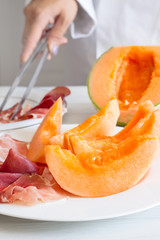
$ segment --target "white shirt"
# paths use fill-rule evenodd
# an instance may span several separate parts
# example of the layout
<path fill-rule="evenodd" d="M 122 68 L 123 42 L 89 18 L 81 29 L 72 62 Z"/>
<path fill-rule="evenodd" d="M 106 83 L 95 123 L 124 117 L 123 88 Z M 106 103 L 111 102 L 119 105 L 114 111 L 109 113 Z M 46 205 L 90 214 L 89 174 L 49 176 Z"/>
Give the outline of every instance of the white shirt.
<path fill-rule="evenodd" d="M 53 82 L 59 85 L 70 85 L 72 84 L 77 85 L 86 84 L 88 75 L 97 57 L 98 57 L 105 51 L 113 46 L 128 45 L 158 45 L 160 42 L 160 1 L 158 0 L 104 0 L 78 0 L 79 4 L 79 10 L 76 18 L 71 27 L 71 31 L 66 34 L 70 42 L 66 45 L 61 47 L 58 56 L 52 60 L 53 62 Z M 49 81 L 47 84 L 51 84 Z"/>

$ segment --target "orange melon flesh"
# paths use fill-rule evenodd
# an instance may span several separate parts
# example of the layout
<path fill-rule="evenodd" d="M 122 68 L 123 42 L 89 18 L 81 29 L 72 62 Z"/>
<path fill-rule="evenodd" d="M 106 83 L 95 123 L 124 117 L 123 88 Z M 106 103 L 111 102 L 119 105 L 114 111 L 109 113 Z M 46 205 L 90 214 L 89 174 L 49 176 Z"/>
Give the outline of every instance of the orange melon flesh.
<path fill-rule="evenodd" d="M 33 137 L 29 146 L 28 154 L 27 156 L 30 161 L 37 162 L 45 163 L 44 150 L 44 146 L 47 144 L 49 144 L 49 139 L 53 136 L 60 134 L 61 129 L 62 117 L 62 101 L 60 97 L 52 107 L 51 107 L 41 123 Z"/>
<path fill-rule="evenodd" d="M 46 162 L 48 166 L 50 171 L 60 186 L 64 189 L 73 194 L 84 197 L 101 197 L 110 195 L 115 194 L 128 189 L 136 184 L 145 174 L 148 170 L 153 160 L 157 156 L 157 152 L 159 147 L 159 140 L 157 136 L 151 135 L 145 135 L 131 139 L 118 149 L 113 151 L 113 155 L 101 152 L 100 154 L 94 155 L 94 157 L 90 159 L 89 158 L 91 155 L 82 154 L 77 156 L 72 153 L 68 150 L 62 150 L 59 146 L 55 146 L 49 145 L 45 147 L 45 152 Z"/>
<path fill-rule="evenodd" d="M 159 122 L 160 122 L 160 113 L 159 111 L 157 112 L 153 112 L 147 119 L 147 117 L 138 125 L 125 134 L 123 135 L 122 136 L 123 129 L 119 134 L 112 136 L 114 137 L 107 137 L 104 139 L 88 141 L 86 140 L 81 136 L 77 134 L 70 137 L 70 142 L 72 146 L 73 151 L 72 152 L 77 155 L 83 153 L 90 153 L 94 151 L 95 149 L 98 150 L 104 151 L 111 148 L 117 148 L 117 144 L 118 144 L 126 139 L 131 138 L 134 136 L 138 136 L 144 134 L 155 134 L 160 140 L 160 128 L 159 124 L 155 124 Z"/>
<path fill-rule="evenodd" d="M 158 137 L 160 137 L 160 133 L 158 133 L 160 128 L 159 126 L 160 118 L 160 110 L 154 111 L 153 112 L 154 108 L 153 104 L 149 101 L 144 102 L 146 103 L 140 104 L 140 105 L 138 110 L 136 114 L 127 126 L 124 128 L 117 134 L 112 137 L 106 137 L 106 138 L 94 141 L 95 140 L 86 141 L 83 137 L 78 134 L 77 134 L 70 136 L 70 143 L 72 147 L 73 151 L 72 152 L 76 154 L 78 154 L 82 152 L 89 152 L 93 150 L 94 148 L 97 149 L 103 150 L 110 147 L 123 140 L 126 138 L 142 134 L 142 133 L 147 132 L 148 134 L 154 131 L 155 135 L 156 133 Z M 158 125 L 155 124 L 157 123 Z"/>
<path fill-rule="evenodd" d="M 132 132 L 132 136 L 134 134 L 133 132 L 138 130 L 142 131 L 142 126 L 143 128 L 144 123 L 148 122 L 147 121 L 153 113 L 155 109 L 154 106 L 151 101 L 148 100 L 143 103 L 140 104 L 138 109 L 136 113 L 130 122 L 118 133 L 114 136 L 116 138 L 122 140 L 126 137 L 130 136 Z M 149 127 L 153 126 L 152 125 L 150 121 L 149 123 Z M 138 134 L 140 133 L 138 132 L 137 132 Z"/>
<path fill-rule="evenodd" d="M 76 127 L 68 131 L 67 131 L 63 134 L 58 136 L 54 136 L 50 139 L 49 143 L 53 145 L 59 145 L 63 148 L 66 148 L 72 150 L 70 143 L 69 137 L 74 134 L 77 133 L 84 137 L 86 139 L 97 139 L 101 138 L 105 136 L 109 136 L 113 134 L 116 123 L 119 116 L 119 109 L 117 100 L 116 99 L 111 101 L 107 104 L 96 114 L 92 116 L 87 119 L 82 123 Z"/>
<path fill-rule="evenodd" d="M 119 125 L 124 125 L 130 121 L 136 112 L 139 104 L 147 100 L 151 100 L 154 105 L 159 104 L 160 100 L 159 88 L 160 86 L 160 46 L 138 46 L 131 46 L 129 47 L 116 47 L 103 54 L 94 66 L 89 76 L 88 81 L 88 89 L 89 95 L 93 103 L 97 109 L 101 109 L 106 103 L 112 99 L 118 99 L 120 108 L 120 116 L 118 121 Z"/>
<path fill-rule="evenodd" d="M 75 133 L 69 136 L 69 139 L 72 150 L 64 149 L 57 145 L 49 145 L 45 147 L 45 159 L 50 171 L 60 186 L 64 189 L 76 195 L 84 197 L 100 197 L 118 193 L 128 189 L 140 181 L 148 171 L 152 162 L 158 154 L 160 145 L 160 110 L 155 110 L 151 102 L 147 101 L 139 106 L 139 110 L 130 123 L 119 133 L 113 136 L 93 140 L 85 139 L 81 134 Z"/>
<path fill-rule="evenodd" d="M 116 99 L 114 99 L 106 104 L 98 113 L 92 116 L 87 119 L 81 124 L 74 128 L 69 131 L 69 133 L 74 133 L 78 132 L 80 134 L 85 138 L 90 139 L 96 138 L 100 138 L 104 136 L 109 136 L 113 134 L 114 129 L 116 125 L 117 120 L 119 116 L 119 110 L 118 103 Z"/>

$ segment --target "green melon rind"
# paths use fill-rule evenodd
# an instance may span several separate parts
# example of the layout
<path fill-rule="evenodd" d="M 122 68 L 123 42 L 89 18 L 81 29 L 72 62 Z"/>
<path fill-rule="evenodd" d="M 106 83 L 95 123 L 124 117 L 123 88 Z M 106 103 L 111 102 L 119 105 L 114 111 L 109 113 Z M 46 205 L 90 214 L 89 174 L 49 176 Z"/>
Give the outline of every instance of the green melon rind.
<path fill-rule="evenodd" d="M 101 108 L 96 104 L 91 95 L 90 90 L 90 85 L 89 87 L 90 81 L 90 77 L 92 70 L 89 75 L 87 80 L 87 84 L 88 94 L 90 99 L 92 103 L 96 109 L 97 110 L 99 111 Z M 107 51 L 100 56 L 96 61 L 92 69 L 94 68 L 94 67 L 101 58 L 102 56 L 103 58 L 103 55 L 110 51 L 112 48 L 115 48 L 113 47 L 112 47 L 107 50 L 109 51 Z M 118 120 L 117 125 L 123 127 L 128 124 L 123 122 L 119 121 Z"/>
<path fill-rule="evenodd" d="M 160 102 L 156 104 L 155 105 L 156 109 L 160 109 Z"/>
<path fill-rule="evenodd" d="M 124 127 L 129 123 L 125 123 L 123 122 L 117 121 L 117 126 Z"/>
<path fill-rule="evenodd" d="M 99 111 L 101 108 L 96 104 L 91 95 L 90 90 L 90 85 L 89 87 L 90 81 L 90 77 L 92 70 L 89 75 L 87 80 L 87 84 L 88 94 L 90 99 L 92 103 L 96 109 L 97 110 Z M 100 56 L 96 61 L 92 69 L 94 68 L 97 63 L 103 56 L 105 54 L 111 50 L 111 49 L 115 47 L 112 47 L 107 50 L 109 51 L 107 51 Z M 117 124 L 119 126 L 123 127 L 128 124 L 123 122 L 118 121 Z"/>
<path fill-rule="evenodd" d="M 94 101 L 91 96 L 89 89 L 89 80 L 88 82 L 89 78 L 87 81 L 88 94 L 90 99 L 92 103 L 96 109 L 96 110 L 100 110 L 100 108 Z"/>
<path fill-rule="evenodd" d="M 90 80 L 90 76 L 92 71 L 92 69 L 89 75 L 87 80 L 87 84 L 88 94 L 91 101 L 95 108 L 99 111 L 101 108 L 96 104 L 91 95 L 90 90 L 89 84 Z M 92 68 L 93 69 L 97 63 L 103 56 L 104 55 L 108 52 L 113 48 L 115 47 L 112 47 L 110 48 L 99 57 L 96 61 Z"/>

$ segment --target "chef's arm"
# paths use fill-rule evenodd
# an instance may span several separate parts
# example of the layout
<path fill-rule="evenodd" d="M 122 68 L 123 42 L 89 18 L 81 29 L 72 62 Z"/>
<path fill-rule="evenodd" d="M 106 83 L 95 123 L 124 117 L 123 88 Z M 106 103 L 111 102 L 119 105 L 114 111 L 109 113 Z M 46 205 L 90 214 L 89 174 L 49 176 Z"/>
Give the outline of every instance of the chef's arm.
<path fill-rule="evenodd" d="M 94 30 L 96 26 L 97 22 L 96 16 L 95 9 L 94 5 L 93 0 L 77 0 L 78 4 L 78 12 L 76 16 L 76 17 L 71 25 L 71 32 L 72 38 L 81 38 L 90 36 Z"/>

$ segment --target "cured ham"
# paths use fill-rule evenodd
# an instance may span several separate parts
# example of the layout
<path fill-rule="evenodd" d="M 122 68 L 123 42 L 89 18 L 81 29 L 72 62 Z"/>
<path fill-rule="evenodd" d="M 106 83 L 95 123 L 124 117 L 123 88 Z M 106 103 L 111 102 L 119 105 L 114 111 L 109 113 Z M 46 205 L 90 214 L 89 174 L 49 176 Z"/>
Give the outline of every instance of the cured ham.
<path fill-rule="evenodd" d="M 19 154 L 12 149 L 10 149 L 7 157 L 5 161 L 0 168 L 0 172 L 17 173 L 38 173 L 39 169 L 39 167 L 34 163 L 30 161 L 25 157 Z"/>
<path fill-rule="evenodd" d="M 48 111 L 48 108 L 36 108 L 38 109 L 33 110 L 35 109 L 31 110 L 33 109 L 30 110 L 26 113 L 18 118 L 18 121 L 20 121 L 28 119 L 43 118 Z"/>
<path fill-rule="evenodd" d="M 18 178 L 22 176 L 22 174 L 18 173 L 11 174 L 9 173 L 0 172 L 0 191 L 1 191 L 17 180 Z"/>
<path fill-rule="evenodd" d="M 17 153 L 22 154 L 20 155 L 26 156 L 27 154 L 28 149 L 27 148 L 27 143 L 25 142 L 14 139 L 8 134 L 3 134 L 5 135 L 0 136 L 0 160 L 3 161 L 5 160 L 8 154 L 10 148 L 12 148 L 12 150 L 13 150 Z"/>
<path fill-rule="evenodd" d="M 18 104 L 19 103 L 16 104 L 9 108 L 5 110 L 3 110 L 0 114 L 0 123 L 6 123 L 10 122 L 10 119 L 16 108 Z M 19 117 L 22 110 L 22 107 L 17 115 L 17 119 Z"/>
<path fill-rule="evenodd" d="M 50 92 L 45 95 L 38 105 L 32 108 L 29 104 L 25 108 L 21 108 L 19 111 L 19 112 L 13 121 L 20 121 L 35 118 L 42 118 L 46 114 L 48 110 L 56 101 L 60 96 L 64 102 L 65 101 L 64 98 L 70 94 L 70 90 L 68 88 L 64 87 L 57 87 L 53 89 Z M 0 123 L 8 123 L 12 121 L 10 119 L 14 111 L 18 104 L 18 103 L 13 106 L 12 107 L 5 110 L 0 113 Z"/>
<path fill-rule="evenodd" d="M 24 174 L 13 183 L 11 184 L 0 193 L 0 202 L 3 203 L 14 203 L 19 202 L 26 205 L 31 205 L 36 204 L 40 202 L 44 202 L 53 200 L 57 200 L 66 197 L 66 193 L 59 186 L 52 177 L 52 180 L 50 181 L 42 176 L 37 174 L 34 174 L 30 175 Z"/>
<path fill-rule="evenodd" d="M 25 144 L 21 147 L 26 147 L 26 143 L 21 142 L 11 138 L 8 134 L 3 137 L 1 137 L 1 151 L 3 148 L 8 150 L 8 154 L 4 162 L 0 162 L 0 203 L 19 203 L 27 205 L 31 205 L 36 204 L 40 202 L 44 202 L 53 200 L 57 200 L 63 198 L 67 196 L 65 191 L 61 189 L 49 171 L 45 164 L 38 165 L 30 161 L 26 157 L 27 152 L 20 148 L 19 144 Z M 9 148 L 10 142 L 14 149 Z M 6 138 L 9 139 L 6 145 Z M 15 147 L 16 143 L 19 146 Z"/>
<path fill-rule="evenodd" d="M 64 87 L 57 87 L 53 89 L 48 93 L 47 93 L 38 105 L 31 109 L 32 111 L 36 109 L 49 108 L 56 102 L 59 97 L 61 97 L 63 101 L 65 97 L 69 95 L 70 95 L 70 90 L 68 88 Z"/>

